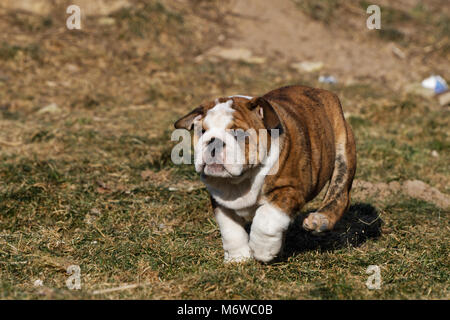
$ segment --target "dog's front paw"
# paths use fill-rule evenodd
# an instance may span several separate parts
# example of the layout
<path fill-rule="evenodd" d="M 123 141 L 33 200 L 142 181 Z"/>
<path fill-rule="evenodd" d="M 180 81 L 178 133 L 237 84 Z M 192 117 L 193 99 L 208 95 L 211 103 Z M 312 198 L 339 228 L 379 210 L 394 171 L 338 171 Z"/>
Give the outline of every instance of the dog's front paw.
<path fill-rule="evenodd" d="M 264 262 L 269 262 L 275 258 L 280 253 L 282 246 L 285 232 L 289 225 L 291 220 L 289 216 L 279 209 L 269 204 L 266 204 L 257 209 L 251 228 L 250 235 L 249 246 L 255 259 Z"/>
<path fill-rule="evenodd" d="M 249 245 L 252 252 L 254 258 L 259 261 L 267 263 L 271 261 L 279 254 L 282 244 L 282 237 L 280 233 L 280 236 L 258 235 L 252 234 L 250 237 Z"/>
<path fill-rule="evenodd" d="M 329 226 L 330 224 L 328 219 L 324 214 L 317 212 L 311 212 L 308 217 L 304 219 L 303 224 L 303 228 L 308 231 L 313 231 L 313 233 L 320 233 L 324 231 L 329 230 Z"/>
<path fill-rule="evenodd" d="M 241 250 L 237 251 L 229 252 L 231 251 L 225 251 L 224 256 L 224 263 L 228 264 L 231 263 L 243 263 L 248 261 L 252 259 L 253 257 L 250 248 L 246 247 L 248 248 L 242 248 Z"/>
<path fill-rule="evenodd" d="M 276 257 L 277 253 L 270 252 L 263 246 L 256 245 L 252 245 L 252 250 L 254 258 L 259 261 L 264 262 L 266 263 L 271 261 Z"/>

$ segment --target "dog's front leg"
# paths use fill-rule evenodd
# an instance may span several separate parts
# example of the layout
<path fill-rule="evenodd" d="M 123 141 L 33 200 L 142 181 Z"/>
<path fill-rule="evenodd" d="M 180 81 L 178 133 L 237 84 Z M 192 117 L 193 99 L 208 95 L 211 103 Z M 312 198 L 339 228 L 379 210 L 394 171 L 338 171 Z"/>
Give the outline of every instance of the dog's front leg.
<path fill-rule="evenodd" d="M 254 258 L 263 262 L 268 262 L 274 259 L 280 252 L 284 239 L 284 235 L 291 221 L 290 217 L 280 209 L 269 204 L 265 204 L 260 207 L 257 210 L 254 217 L 251 228 L 249 245 L 252 251 Z"/>
<path fill-rule="evenodd" d="M 233 262 L 242 262 L 251 259 L 252 257 L 248 242 L 249 237 L 244 227 L 245 223 L 244 219 L 238 216 L 232 211 L 217 206 L 214 210 L 217 223 L 218 223 L 221 234 L 224 252 L 224 260 L 226 263 Z"/>

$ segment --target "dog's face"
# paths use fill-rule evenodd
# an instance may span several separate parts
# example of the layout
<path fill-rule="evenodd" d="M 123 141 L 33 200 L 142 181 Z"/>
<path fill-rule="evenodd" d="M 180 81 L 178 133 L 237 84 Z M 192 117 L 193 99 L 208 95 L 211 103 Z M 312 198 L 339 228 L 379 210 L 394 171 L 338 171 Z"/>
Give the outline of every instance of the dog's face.
<path fill-rule="evenodd" d="M 270 148 L 270 129 L 277 128 L 280 124 L 278 116 L 268 101 L 262 98 L 228 97 L 205 103 L 180 119 L 175 124 L 175 129 L 183 128 L 189 130 L 194 130 L 194 139 L 195 169 L 204 179 L 213 178 L 238 178 L 244 176 L 250 169 L 260 165 Z"/>

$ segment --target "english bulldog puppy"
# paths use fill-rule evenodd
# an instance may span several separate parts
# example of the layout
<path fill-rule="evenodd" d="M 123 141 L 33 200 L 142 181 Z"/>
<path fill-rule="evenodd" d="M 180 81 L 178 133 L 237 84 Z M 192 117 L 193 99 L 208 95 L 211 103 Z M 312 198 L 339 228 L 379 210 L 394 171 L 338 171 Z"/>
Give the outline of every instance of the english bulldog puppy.
<path fill-rule="evenodd" d="M 344 118 L 339 98 L 329 91 L 302 86 L 289 86 L 274 90 L 260 97 L 237 96 L 223 97 L 203 104 L 177 121 L 174 128 L 195 129 L 198 133 L 194 135 L 195 167 L 210 194 L 216 220 L 221 232 L 225 262 L 238 262 L 253 258 L 263 262 L 271 261 L 280 254 L 286 230 L 304 204 L 316 197 L 329 181 L 324 198 L 318 210 L 309 214 L 303 221 L 303 228 L 314 233 L 321 233 L 332 229 L 350 205 L 350 192 L 356 169 L 356 150 L 354 137 L 351 128 Z M 251 221 L 250 234 L 245 231 L 245 225 Z"/>

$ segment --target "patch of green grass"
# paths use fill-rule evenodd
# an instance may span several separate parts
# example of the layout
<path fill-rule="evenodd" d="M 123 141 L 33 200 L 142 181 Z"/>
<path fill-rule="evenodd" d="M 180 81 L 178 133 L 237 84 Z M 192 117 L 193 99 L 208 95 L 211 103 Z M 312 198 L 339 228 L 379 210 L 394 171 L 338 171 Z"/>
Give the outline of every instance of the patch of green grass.
<path fill-rule="evenodd" d="M 356 116 L 351 116 L 346 120 L 349 121 L 352 128 L 354 129 L 358 129 L 370 126 L 370 121 L 364 118 Z"/>
<path fill-rule="evenodd" d="M 330 247 L 325 251 L 311 247 L 288 256 L 276 263 L 269 265 L 252 262 L 242 265 L 229 266 L 223 264 L 220 234 L 211 214 L 208 194 L 204 189 L 191 192 L 174 191 L 149 185 L 136 187 L 129 193 L 97 193 L 89 164 L 51 164 L 55 168 L 64 167 L 65 176 L 70 172 L 69 180 L 82 182 L 70 191 L 55 183 L 50 165 L 24 160 L 19 166 L 5 165 L 1 171 L 3 180 L 17 185 L 42 183 L 45 187 L 23 187 L 12 193 L 2 191 L 2 229 L 9 232 L 0 238 L 3 275 L 9 280 L 2 282 L 3 297 L 30 298 L 45 297 L 49 298 L 76 297 L 157 298 L 164 294 L 166 298 L 207 299 L 215 298 L 246 299 L 280 298 L 285 299 L 311 298 L 316 299 L 422 297 L 443 298 L 449 275 L 445 261 L 449 248 L 443 244 L 442 224 L 449 219 L 442 210 L 426 202 L 408 199 L 389 204 L 383 208 L 382 218 L 391 230 L 377 239 L 370 237 L 360 243 L 357 251 L 343 242 L 341 247 Z M 82 292 L 72 292 L 65 287 L 65 267 L 74 263 L 82 267 Z M 368 276 L 364 272 L 370 264 L 381 265 L 383 285 L 380 291 L 369 291 L 364 284 Z M 91 293 L 95 289 L 117 286 L 122 283 L 135 283 L 138 279 L 149 286 L 134 290 L 95 296 Z M 31 285 L 36 278 L 43 280 L 48 292 L 40 293 Z M 344 223 L 342 230 L 364 218 L 362 213 L 357 214 Z M 291 241 L 298 238 L 301 224 L 298 220 L 290 232 Z M 298 240 L 296 246 L 302 246 L 314 240 L 310 238 L 304 243 Z M 327 236 L 317 241 L 336 241 Z M 421 237 L 423 228 L 427 230 L 427 238 Z M 428 291 L 427 283 L 433 283 L 432 290 Z M 18 288 L 16 283 L 22 283 L 24 287 Z M 92 181 L 84 186 L 83 181 Z M 25 265 L 16 265 L 25 260 Z"/>
<path fill-rule="evenodd" d="M 37 32 L 45 30 L 51 28 L 54 24 L 54 20 L 49 16 L 32 15 L 21 12 L 13 12 L 8 16 L 11 20 L 11 24 L 20 28 L 24 32 Z"/>
<path fill-rule="evenodd" d="M 8 120 L 18 120 L 22 117 L 21 116 L 20 112 L 10 110 L 10 105 L 8 104 L 4 104 L 6 105 L 0 106 L 0 113 L 2 118 Z"/>
<path fill-rule="evenodd" d="M 386 95 L 386 91 L 380 88 L 376 88 L 366 83 L 356 83 L 349 85 L 344 86 L 342 85 L 337 87 L 338 93 L 339 95 L 347 97 L 351 97 L 352 99 L 359 98 L 366 98 L 364 99 L 374 98 L 378 99 Z"/>
<path fill-rule="evenodd" d="M 33 143 L 42 144 L 52 141 L 63 144 L 67 153 L 72 154 L 71 160 L 41 160 L 19 156 L 3 157 L 0 167 L 0 229 L 0 257 L 2 272 L 2 298 L 54 298 L 193 299 L 353 299 L 448 298 L 449 269 L 445 259 L 448 255 L 448 213 L 429 203 L 408 198 L 398 198 L 384 202 L 354 205 L 334 232 L 319 238 L 302 231 L 300 222 L 306 211 L 301 212 L 289 231 L 286 253 L 278 262 L 266 265 L 254 261 L 240 265 L 224 265 L 220 233 L 213 217 L 207 191 L 203 188 L 190 191 L 174 189 L 140 177 L 141 171 L 150 170 L 158 177 L 171 169 L 174 177 L 186 183 L 199 180 L 191 165 L 175 166 L 170 161 L 170 129 L 150 138 L 145 131 L 99 128 L 94 121 L 64 121 L 60 124 L 66 134 L 46 140 L 46 131 L 36 131 Z M 446 141 L 441 132 L 446 120 L 434 113 L 423 113 L 423 102 L 410 97 L 387 105 L 378 102 L 377 97 L 370 97 L 375 101 L 365 111 L 348 117 L 358 141 L 358 175 L 368 180 L 401 180 L 413 177 L 423 179 L 418 170 L 430 166 L 422 147 L 431 134 L 437 141 Z M 82 289 L 77 293 L 66 288 L 66 267 L 71 264 L 81 265 Z M 366 270 L 369 265 L 380 265 L 382 281 L 382 290 L 368 290 L 365 284 L 368 277 Z M 142 283 L 142 288 L 95 295 L 94 290 L 120 286 L 126 283 Z M 429 131 L 408 138 L 403 132 L 402 123 L 407 129 L 427 127 Z M 364 97 L 376 90 L 361 85 L 347 90 Z M 43 280 L 44 288 L 35 288 L 32 283 L 37 279 Z M 436 165 L 442 165 L 447 158 L 441 149 L 442 157 Z M 78 120 L 92 118 L 85 110 Z M 123 125 L 129 121 L 128 116 L 119 118 Z M 49 121 L 47 131 L 56 124 Z"/>
<path fill-rule="evenodd" d="M 47 130 L 41 130 L 32 136 L 30 140 L 32 142 L 37 142 L 48 141 L 55 137 L 54 136 L 54 135 Z"/>
<path fill-rule="evenodd" d="M 394 24 L 399 24 L 412 21 L 412 19 L 411 15 L 407 12 L 392 7 L 386 6 L 381 6 L 381 13 L 383 22 L 388 24 L 389 25 L 396 23 Z"/>
<path fill-rule="evenodd" d="M 182 15 L 176 12 L 171 11 L 162 3 L 158 1 L 141 1 L 141 7 L 125 8 L 113 14 L 113 17 L 117 19 L 121 23 L 126 23 L 128 30 L 131 34 L 142 38 L 146 36 L 156 34 L 157 37 L 163 32 L 168 32 L 170 28 L 175 28 L 183 24 L 184 20 Z"/>
<path fill-rule="evenodd" d="M 61 183 L 62 176 L 57 167 L 55 162 L 51 160 L 44 161 L 23 160 L 17 163 L 2 163 L 0 166 L 0 175 L 5 183 L 18 183 L 25 182 L 29 184 L 32 184 L 40 182 L 49 183 Z"/>
<path fill-rule="evenodd" d="M 11 60 L 15 58 L 19 52 L 22 52 L 26 54 L 32 58 L 32 59 L 40 62 L 42 59 L 42 52 L 40 47 L 39 44 L 31 44 L 27 46 L 24 47 L 15 45 L 11 45 L 7 43 L 4 42 L 0 47 L 0 60 Z"/>
<path fill-rule="evenodd" d="M 164 98 L 164 96 L 161 92 L 159 88 L 156 86 L 151 86 L 148 90 L 147 95 L 148 93 L 148 98 L 144 101 L 147 102 L 152 103 L 156 103 L 157 100 L 160 99 Z"/>
<path fill-rule="evenodd" d="M 12 46 L 4 42 L 3 42 L 1 46 L 0 47 L 0 59 L 3 60 L 9 60 L 14 58 L 17 54 L 19 52 L 20 48 L 19 46 Z"/>
<path fill-rule="evenodd" d="M 381 40 L 382 39 L 388 41 L 397 41 L 395 42 L 401 41 L 403 40 L 405 36 L 404 35 L 401 31 L 392 27 L 385 27 L 377 31 L 377 33 Z"/>

